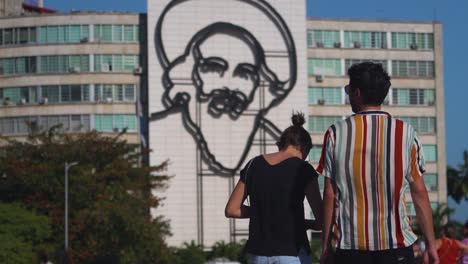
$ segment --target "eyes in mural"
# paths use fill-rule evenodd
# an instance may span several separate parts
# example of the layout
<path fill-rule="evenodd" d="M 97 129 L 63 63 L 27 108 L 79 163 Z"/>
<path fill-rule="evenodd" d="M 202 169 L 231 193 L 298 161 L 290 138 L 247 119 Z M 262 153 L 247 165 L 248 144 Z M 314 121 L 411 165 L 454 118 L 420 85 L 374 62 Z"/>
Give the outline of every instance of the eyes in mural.
<path fill-rule="evenodd" d="M 237 76 L 246 80 L 250 80 L 254 82 L 255 83 L 257 82 L 259 78 L 257 69 L 254 65 L 247 63 L 239 63 L 233 73 L 234 78 L 235 77 Z"/>
<path fill-rule="evenodd" d="M 220 75 L 221 76 L 223 76 L 225 72 L 228 68 L 228 62 L 221 58 L 217 57 L 209 57 L 201 60 L 199 67 L 200 67 L 200 71 L 204 73 L 216 73 Z"/>
<path fill-rule="evenodd" d="M 227 61 L 219 57 L 209 57 L 201 60 L 199 66 L 200 72 L 205 73 L 215 73 L 222 77 L 223 77 L 229 67 L 229 65 Z M 245 80 L 249 80 L 255 83 L 259 80 L 258 72 L 257 67 L 249 63 L 239 63 L 236 67 L 232 73 L 233 77 L 237 77 L 241 78 Z"/>

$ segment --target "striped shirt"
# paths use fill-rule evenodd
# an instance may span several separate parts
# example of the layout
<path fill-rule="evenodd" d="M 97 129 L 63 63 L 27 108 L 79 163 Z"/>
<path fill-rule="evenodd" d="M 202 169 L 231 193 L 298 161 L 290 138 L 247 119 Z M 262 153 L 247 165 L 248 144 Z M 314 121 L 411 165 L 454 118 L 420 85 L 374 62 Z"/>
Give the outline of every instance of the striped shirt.
<path fill-rule="evenodd" d="M 422 177 L 424 170 L 424 162 L 421 145 L 414 129 L 408 124 L 402 121 L 391 117 L 388 113 L 381 111 L 366 111 L 354 115 L 331 126 L 325 133 L 322 153 L 317 172 L 332 180 L 336 185 L 335 206 L 332 229 L 332 245 L 337 248 L 344 249 L 371 250 L 384 250 L 410 246 L 415 242 L 416 236 L 411 230 L 405 204 L 405 191 L 411 182 Z"/>

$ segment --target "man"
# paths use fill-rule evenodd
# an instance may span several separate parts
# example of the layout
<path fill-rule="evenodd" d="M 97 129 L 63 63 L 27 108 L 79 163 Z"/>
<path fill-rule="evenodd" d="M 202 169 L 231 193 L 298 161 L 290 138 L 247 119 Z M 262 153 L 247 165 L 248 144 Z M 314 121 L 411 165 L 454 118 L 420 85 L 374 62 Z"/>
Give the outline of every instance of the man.
<path fill-rule="evenodd" d="M 418 239 L 410 227 L 405 204 L 404 191 L 409 184 L 418 220 L 426 239 L 427 252 L 432 263 L 438 263 L 430 204 L 422 176 L 425 171 L 421 145 L 415 131 L 409 124 L 395 118 L 380 109 L 391 85 L 390 78 L 380 64 L 365 62 L 351 66 L 348 72 L 350 82 L 345 88 L 350 100 L 354 115 L 331 126 L 325 134 L 322 154 L 317 171 L 325 177 L 323 243 L 321 262 L 327 261 L 333 246 L 336 250 L 334 254 L 334 263 L 414 263 L 412 244 Z"/>

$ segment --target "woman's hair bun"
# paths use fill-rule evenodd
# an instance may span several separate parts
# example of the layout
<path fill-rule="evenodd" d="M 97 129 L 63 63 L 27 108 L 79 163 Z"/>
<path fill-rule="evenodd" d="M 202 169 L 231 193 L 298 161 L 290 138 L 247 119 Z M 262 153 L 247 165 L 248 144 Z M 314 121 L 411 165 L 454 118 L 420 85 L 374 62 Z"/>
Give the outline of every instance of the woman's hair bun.
<path fill-rule="evenodd" d="M 305 121 L 304 114 L 300 112 L 295 112 L 297 113 L 293 113 L 292 118 L 291 116 L 292 124 L 295 126 L 303 126 L 304 123 L 305 125 Z"/>

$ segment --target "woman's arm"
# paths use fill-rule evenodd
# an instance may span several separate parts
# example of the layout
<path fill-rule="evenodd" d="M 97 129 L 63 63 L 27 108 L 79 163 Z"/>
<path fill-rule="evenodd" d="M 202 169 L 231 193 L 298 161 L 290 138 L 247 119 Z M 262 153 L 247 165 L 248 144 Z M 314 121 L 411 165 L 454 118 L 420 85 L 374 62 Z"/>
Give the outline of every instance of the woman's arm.
<path fill-rule="evenodd" d="M 468 254 L 468 245 L 464 244 L 458 240 L 455 240 L 459 247 L 461 252 L 462 252 L 463 256 L 464 255 Z"/>
<path fill-rule="evenodd" d="M 322 200 L 319 188 L 317 177 L 315 177 L 306 185 L 305 190 L 305 194 L 308 202 L 311 208 L 315 218 L 315 220 L 306 220 L 306 228 L 308 229 L 321 230 L 323 216 L 322 209 Z"/>
<path fill-rule="evenodd" d="M 243 204 L 244 201 L 246 197 L 245 188 L 245 183 L 239 180 L 234 189 L 229 199 L 225 208 L 225 216 L 229 218 L 249 218 L 249 207 L 244 205 Z"/>

